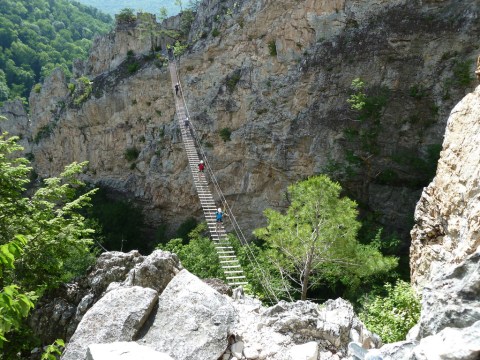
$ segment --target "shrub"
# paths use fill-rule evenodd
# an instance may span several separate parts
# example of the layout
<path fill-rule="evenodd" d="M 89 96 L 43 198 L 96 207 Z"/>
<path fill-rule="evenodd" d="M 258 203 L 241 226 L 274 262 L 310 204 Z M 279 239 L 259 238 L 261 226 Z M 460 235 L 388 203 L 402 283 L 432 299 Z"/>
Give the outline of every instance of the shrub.
<path fill-rule="evenodd" d="M 139 151 L 137 148 L 133 147 L 129 148 L 127 148 L 124 153 L 125 159 L 130 162 L 131 161 L 133 161 L 137 159 L 139 155 Z"/>
<path fill-rule="evenodd" d="M 463 86 L 469 86 L 473 80 L 473 78 L 471 75 L 471 67 L 472 63 L 469 59 L 465 61 L 461 62 L 455 62 L 453 69 L 454 79 L 458 85 Z"/>
<path fill-rule="evenodd" d="M 116 14 L 116 19 L 117 23 L 132 23 L 136 21 L 136 17 L 134 14 L 134 10 L 129 8 L 123 8 L 117 16 Z"/>
<path fill-rule="evenodd" d="M 270 40 L 268 44 L 269 54 L 272 56 L 277 56 L 277 51 L 276 44 L 275 40 Z"/>
<path fill-rule="evenodd" d="M 426 96 L 427 91 L 426 90 L 422 85 L 414 84 L 416 85 L 411 86 L 409 90 L 409 96 L 417 99 L 421 99 Z"/>
<path fill-rule="evenodd" d="M 363 311 L 358 315 L 361 319 L 370 330 L 378 334 L 382 338 L 383 342 L 387 343 L 404 340 L 407 333 L 418 321 L 420 314 L 420 302 L 411 286 L 406 282 L 399 280 L 395 286 L 388 284 L 384 285 L 386 292 L 386 297 L 378 296 L 368 298 L 363 305 Z"/>
<path fill-rule="evenodd" d="M 220 31 L 216 28 L 215 27 L 212 31 L 212 33 L 211 33 L 213 37 L 216 37 L 220 35 Z"/>
<path fill-rule="evenodd" d="M 83 76 L 77 79 L 78 85 L 78 95 L 79 96 L 74 99 L 74 104 L 78 106 L 87 100 L 92 92 L 93 88 L 92 86 L 92 82 L 87 77 Z"/>
<path fill-rule="evenodd" d="M 227 87 L 230 92 L 233 92 L 236 86 L 240 79 L 241 75 L 239 71 L 236 71 L 231 77 L 227 79 L 226 83 Z"/>
<path fill-rule="evenodd" d="M 134 51 L 132 50 L 128 50 L 127 53 L 127 58 L 131 58 L 134 57 Z"/>
<path fill-rule="evenodd" d="M 224 142 L 230 141 L 231 139 L 231 130 L 228 128 L 222 128 L 219 132 L 219 134 L 221 138 Z"/>
<path fill-rule="evenodd" d="M 46 125 L 45 125 L 40 128 L 36 134 L 33 139 L 34 143 L 37 144 L 42 140 L 49 137 L 53 132 L 53 131 L 56 126 L 56 124 L 54 123 L 50 123 Z"/>
<path fill-rule="evenodd" d="M 136 72 L 140 67 L 139 63 L 135 62 L 134 62 L 130 64 L 129 63 L 127 68 L 129 73 L 132 74 Z"/>
<path fill-rule="evenodd" d="M 35 85 L 33 89 L 35 93 L 40 93 L 41 89 L 42 89 L 42 85 L 39 83 L 35 84 Z"/>

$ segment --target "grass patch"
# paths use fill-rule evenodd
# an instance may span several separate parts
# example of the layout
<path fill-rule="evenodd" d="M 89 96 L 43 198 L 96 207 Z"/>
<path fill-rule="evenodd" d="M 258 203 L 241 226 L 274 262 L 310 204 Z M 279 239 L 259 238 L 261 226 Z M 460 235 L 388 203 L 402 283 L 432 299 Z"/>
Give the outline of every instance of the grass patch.
<path fill-rule="evenodd" d="M 130 162 L 130 161 L 134 161 L 138 158 L 139 154 L 139 150 L 138 149 L 134 147 L 130 147 L 125 150 L 124 155 L 125 159 Z"/>
<path fill-rule="evenodd" d="M 231 130 L 227 127 L 223 128 L 219 131 L 219 134 L 221 138 L 224 142 L 230 141 L 231 139 Z"/>
<path fill-rule="evenodd" d="M 275 40 L 272 40 L 268 42 L 269 55 L 270 54 L 272 56 L 277 56 L 277 51 L 276 44 Z"/>

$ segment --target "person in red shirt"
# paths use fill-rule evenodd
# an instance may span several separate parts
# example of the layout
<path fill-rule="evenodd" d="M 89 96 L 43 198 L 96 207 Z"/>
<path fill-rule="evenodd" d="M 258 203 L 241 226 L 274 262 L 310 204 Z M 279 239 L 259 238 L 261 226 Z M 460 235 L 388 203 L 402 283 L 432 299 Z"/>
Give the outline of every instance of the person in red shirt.
<path fill-rule="evenodd" d="M 203 161 L 202 159 L 198 165 L 198 169 L 199 173 L 200 176 L 204 176 L 204 172 L 205 166 Z"/>

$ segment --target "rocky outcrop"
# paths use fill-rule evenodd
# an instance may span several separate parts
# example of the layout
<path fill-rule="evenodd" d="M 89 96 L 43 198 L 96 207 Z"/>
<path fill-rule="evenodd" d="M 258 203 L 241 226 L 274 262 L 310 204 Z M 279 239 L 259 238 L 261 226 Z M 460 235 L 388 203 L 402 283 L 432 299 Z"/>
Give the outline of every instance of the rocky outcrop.
<path fill-rule="evenodd" d="M 405 236 L 410 229 L 409 220 L 421 188 L 430 178 L 436 150 L 441 141 L 448 112 L 471 84 L 467 73 L 476 54 L 472 46 L 480 24 L 476 0 L 435 2 L 330 0 L 326 1 L 205 1 L 201 3 L 189 36 L 193 44 L 180 61 L 180 74 L 191 117 L 226 199 L 234 202 L 241 228 L 252 229 L 264 224 L 260 213 L 266 208 L 283 208 L 286 204 L 282 194 L 288 185 L 301 178 L 324 171 L 345 180 L 344 186 L 367 206 L 382 213 L 379 222 Z M 146 57 L 151 41 L 139 24 L 132 24 L 96 41 L 87 64 L 78 65 L 75 74 L 89 77 L 92 82 L 92 94 L 75 106 L 76 95 L 65 91 L 65 83 L 56 87 L 44 86 L 38 94 L 32 94 L 31 134 L 26 136 L 38 141 L 30 143 L 36 170 L 41 177 L 57 174 L 71 161 L 90 160 L 87 181 L 111 188 L 137 200 L 144 210 L 152 229 L 168 222 L 170 233 L 189 216 L 200 217 L 200 204 L 194 201 L 195 195 L 175 121 L 170 80 L 161 62 Z M 364 129 L 357 129 L 356 114 L 350 111 L 347 102 L 351 81 L 359 76 L 369 85 L 369 94 L 387 98 L 374 144 L 365 144 Z M 367 145 L 375 147 L 374 155 L 351 175 L 348 154 L 357 155 Z M 218 134 L 222 128 L 231 131 L 230 141 L 224 141 Z M 135 148 L 138 158 L 127 160 L 124 153 Z M 127 50 L 133 50 L 134 56 L 126 59 Z"/>
<path fill-rule="evenodd" d="M 476 253 L 469 256 L 459 265 L 446 265 L 424 288 L 422 295 L 422 307 L 420 320 L 416 330 L 408 341 L 384 345 L 378 350 L 367 351 L 369 356 L 381 356 L 385 359 L 400 360 L 458 359 L 465 360 L 471 360 L 478 359 L 480 355 L 480 342 L 479 338 L 480 322 L 480 247 Z M 367 357 L 357 357 L 362 359 Z"/>
<path fill-rule="evenodd" d="M 480 144 L 480 86 L 472 93 L 467 95 L 452 111 L 448 123 L 440 159 L 436 175 L 431 184 L 424 190 L 415 212 L 415 225 L 412 231 L 411 262 L 412 281 L 422 297 L 420 321 L 411 332 L 408 341 L 389 345 L 368 353 L 365 357 L 379 354 L 389 359 L 421 360 L 426 359 L 478 359 L 480 355 L 480 343 L 478 335 L 480 323 L 480 198 L 479 194 Z"/>
<path fill-rule="evenodd" d="M 365 348 L 375 348 L 381 345 L 380 340 L 377 336 L 368 331 L 355 314 L 351 305 L 342 299 L 330 300 L 321 305 L 306 301 L 298 301 L 294 303 L 283 302 L 268 308 L 261 306 L 260 302 L 247 297 L 244 299 L 233 303 L 238 314 L 236 323 L 232 330 L 233 338 L 233 344 L 227 351 L 224 357 L 225 360 L 236 358 L 259 359 L 281 360 L 286 359 L 306 359 L 300 355 L 315 359 L 335 360 L 347 358 L 347 346 L 350 341 L 357 341 L 362 343 Z"/>
<path fill-rule="evenodd" d="M 137 285 L 154 289 L 160 294 L 169 282 L 182 268 L 176 255 L 158 250 L 146 257 L 142 256 L 136 250 L 128 253 L 116 252 L 109 252 L 101 254 L 96 263 L 86 276 L 74 282 L 64 285 L 43 297 L 39 302 L 29 318 L 29 323 L 44 343 L 50 344 L 59 337 L 68 341 L 73 334 L 85 314 L 101 297 L 108 289 L 112 290 Z"/>
<path fill-rule="evenodd" d="M 431 184 L 423 191 L 422 196 L 416 207 L 415 216 L 416 223 L 411 233 L 412 237 L 412 244 L 410 252 L 410 262 L 412 282 L 420 287 L 432 280 L 433 276 L 442 273 L 441 269 L 448 263 L 459 263 L 476 250 L 480 244 L 480 203 L 478 194 L 480 173 L 480 101 L 480 86 L 475 91 L 467 96 L 453 108 L 448 122 L 440 160 L 438 164 L 437 173 Z"/>
<path fill-rule="evenodd" d="M 87 349 L 90 344 L 105 343 L 109 343 L 117 341 L 131 341 L 138 332 L 150 314 L 158 299 L 158 293 L 152 289 L 135 286 L 134 287 L 122 288 L 110 291 L 104 296 L 86 313 L 69 342 L 62 356 L 62 360 L 83 360 L 87 358 Z"/>
<path fill-rule="evenodd" d="M 148 324 L 143 331 L 145 334 L 139 338 L 138 342 L 143 345 L 147 345 L 160 352 L 165 352 L 177 360 L 212 359 L 218 359 L 224 352 L 228 344 L 228 339 L 234 320 L 234 309 L 228 300 L 196 277 L 184 269 L 172 280 L 160 296 L 157 310 L 152 324 Z"/>
<path fill-rule="evenodd" d="M 93 306 L 89 307 L 68 344 L 62 359 L 113 359 L 145 354 L 146 358 L 167 355 L 176 360 L 232 360 L 236 359 L 291 360 L 310 359 L 337 360 L 346 358 L 348 341 L 357 341 L 367 348 L 378 347 L 381 341 L 366 329 L 354 313 L 351 304 L 341 299 L 331 300 L 321 305 L 306 301 L 300 301 L 293 303 L 281 302 L 269 308 L 262 306 L 261 302 L 248 296 L 244 296 L 235 300 L 218 292 L 201 280 L 185 270 L 179 271 L 160 293 L 150 288 L 155 282 L 142 281 L 139 287 L 127 281 L 122 282 L 114 281 L 109 284 L 100 280 L 100 267 L 96 272 L 92 271 L 89 280 L 108 288 Z M 109 264 L 112 268 L 122 268 L 120 259 L 135 259 L 134 253 L 124 254 L 107 254 L 97 265 Z M 154 259 L 138 261 L 135 268 L 155 263 Z M 141 347 L 132 344 L 133 339 Z M 166 256 L 159 252 L 156 257 Z M 122 269 L 123 276 L 129 278 Z M 133 274 L 133 268 L 128 273 Z"/>

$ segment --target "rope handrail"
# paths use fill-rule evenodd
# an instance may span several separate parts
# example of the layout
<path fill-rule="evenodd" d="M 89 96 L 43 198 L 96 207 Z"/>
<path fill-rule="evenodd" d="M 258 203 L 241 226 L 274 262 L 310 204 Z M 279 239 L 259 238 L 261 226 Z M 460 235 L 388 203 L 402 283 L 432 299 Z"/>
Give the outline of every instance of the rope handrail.
<path fill-rule="evenodd" d="M 254 271 L 268 298 L 272 304 L 279 301 L 273 289 L 270 284 L 264 271 L 260 265 L 254 253 L 238 223 L 237 220 L 222 191 L 208 159 L 192 121 L 186 101 L 181 81 L 180 80 L 175 58 L 172 63 L 173 66 L 182 101 L 191 131 L 192 136 L 197 145 L 197 148 L 201 156 L 210 179 L 223 207 L 230 218 L 232 225 L 234 231 L 241 244 L 246 247 L 247 251 L 245 252 L 250 262 L 252 263 Z"/>

